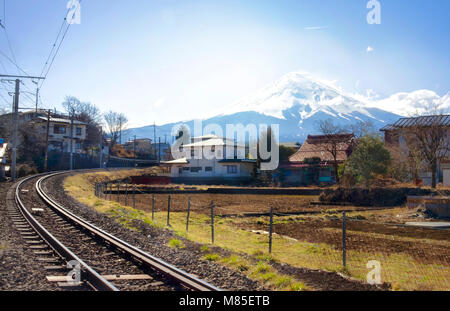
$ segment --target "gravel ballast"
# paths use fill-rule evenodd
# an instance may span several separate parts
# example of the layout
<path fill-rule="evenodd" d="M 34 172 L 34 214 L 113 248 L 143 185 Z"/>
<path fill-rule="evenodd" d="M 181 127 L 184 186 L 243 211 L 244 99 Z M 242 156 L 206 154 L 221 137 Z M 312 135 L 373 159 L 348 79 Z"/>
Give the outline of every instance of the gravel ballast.
<path fill-rule="evenodd" d="M 68 175 L 61 175 L 49 179 L 43 183 L 44 190 L 57 202 L 63 202 L 64 207 L 93 224 L 154 256 L 159 258 L 220 288 L 225 290 L 244 291 L 264 290 L 264 287 L 257 282 L 250 279 L 244 275 L 214 262 L 203 260 L 202 258 L 204 254 L 201 250 L 201 245 L 191 242 L 187 240 L 183 240 L 185 247 L 181 249 L 168 247 L 167 244 L 173 238 L 181 239 L 170 231 L 165 229 L 158 229 L 151 226 L 140 221 L 134 221 L 133 226 L 139 229 L 139 232 L 130 230 L 117 223 L 114 219 L 108 217 L 74 200 L 73 198 L 66 194 L 63 188 L 63 181 Z"/>
<path fill-rule="evenodd" d="M 46 272 L 41 264 L 36 262 L 36 256 L 27 246 L 24 240 L 15 227 L 8 214 L 8 207 L 15 207 L 14 196 L 12 189 L 13 184 L 9 183 L 0 183 L 0 280 L 0 291 L 54 291 L 59 289 L 55 285 L 48 282 L 45 277 L 48 273 Z"/>

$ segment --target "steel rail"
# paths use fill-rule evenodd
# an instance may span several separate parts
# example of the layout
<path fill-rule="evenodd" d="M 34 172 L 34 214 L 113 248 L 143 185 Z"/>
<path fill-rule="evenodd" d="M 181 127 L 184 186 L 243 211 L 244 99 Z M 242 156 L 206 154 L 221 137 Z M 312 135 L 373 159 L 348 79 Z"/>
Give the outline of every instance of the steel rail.
<path fill-rule="evenodd" d="M 17 184 L 15 192 L 15 200 L 19 210 L 29 224 L 45 243 L 57 253 L 61 257 L 68 262 L 75 261 L 80 264 L 82 275 L 81 273 L 82 280 L 86 280 L 95 290 L 102 291 L 119 291 L 116 287 L 104 278 L 87 264 L 83 261 L 65 246 L 47 230 L 40 224 L 26 208 L 20 197 L 19 192 L 21 186 L 26 182 L 36 177 L 37 176 L 32 176 L 21 181 Z"/>
<path fill-rule="evenodd" d="M 36 183 L 36 189 L 40 197 L 51 207 L 62 216 L 78 226 L 82 228 L 106 243 L 118 249 L 132 257 L 143 265 L 159 272 L 190 289 L 196 291 L 220 291 L 222 290 L 186 272 L 181 270 L 170 264 L 165 262 L 118 238 L 70 212 L 57 202 L 49 197 L 42 188 L 42 181 L 68 172 L 60 172 L 41 177 Z"/>

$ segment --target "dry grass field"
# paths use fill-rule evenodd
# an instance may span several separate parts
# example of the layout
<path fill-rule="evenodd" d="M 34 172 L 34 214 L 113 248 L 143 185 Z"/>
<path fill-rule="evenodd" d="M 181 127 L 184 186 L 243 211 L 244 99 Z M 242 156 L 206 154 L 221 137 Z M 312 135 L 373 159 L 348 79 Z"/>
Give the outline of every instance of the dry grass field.
<path fill-rule="evenodd" d="M 436 230 L 406 227 L 402 225 L 408 221 L 417 221 L 417 212 L 403 207 L 380 210 L 367 209 L 363 212 L 353 207 L 336 207 L 324 206 L 311 208 L 309 203 L 318 199 L 314 196 L 238 195 L 212 194 L 176 194 L 171 196 L 170 228 L 181 237 L 207 245 L 211 243 L 211 221 L 209 204 L 214 201 L 214 215 L 215 245 L 243 255 L 232 259 L 221 258 L 219 254 L 208 254 L 207 260 L 214 260 L 227 265 L 244 262 L 247 256 L 258 256 L 265 259 L 264 263 L 276 262 L 289 264 L 293 266 L 339 272 L 359 280 L 365 281 L 370 270 L 367 265 L 368 261 L 377 260 L 381 265 L 381 282 L 388 283 L 393 290 L 450 290 L 450 230 Z M 123 194 L 120 198 L 113 195 L 111 201 L 100 199 L 94 196 L 92 183 L 101 179 L 98 175 L 92 174 L 87 176 L 77 175 L 66 179 L 65 186 L 69 193 L 80 201 L 115 218 L 125 226 L 133 230 L 132 221 L 138 219 L 158 227 L 166 227 L 167 217 L 168 195 L 155 194 L 155 213 L 152 219 L 152 194 L 136 194 L 136 209 L 131 208 L 131 196 L 127 198 L 127 205 Z M 243 217 L 245 213 L 267 213 L 271 205 L 278 214 L 274 219 L 273 253 L 268 255 L 269 216 Z M 347 267 L 342 267 L 342 209 L 347 209 Z M 191 210 L 188 234 L 186 233 L 187 197 L 191 196 Z M 253 276 L 265 282 L 272 282 L 269 275 L 259 274 Z M 282 215 L 288 212 L 316 212 L 311 214 L 299 215 Z M 254 273 L 255 269 L 248 269 Z"/>

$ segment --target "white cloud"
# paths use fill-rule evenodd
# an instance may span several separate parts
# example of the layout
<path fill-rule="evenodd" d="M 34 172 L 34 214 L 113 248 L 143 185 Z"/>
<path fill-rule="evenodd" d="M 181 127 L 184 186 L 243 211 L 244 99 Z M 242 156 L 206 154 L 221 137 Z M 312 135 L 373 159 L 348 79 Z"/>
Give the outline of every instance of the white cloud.
<path fill-rule="evenodd" d="M 153 108 L 161 108 L 165 102 L 166 101 L 165 97 L 161 97 L 163 98 L 160 98 L 153 104 Z"/>
<path fill-rule="evenodd" d="M 303 28 L 306 30 L 321 30 L 326 29 L 329 27 L 327 26 L 310 26 L 308 27 Z"/>
<path fill-rule="evenodd" d="M 369 53 L 374 51 L 374 48 L 370 46 L 368 46 L 366 51 Z"/>
<path fill-rule="evenodd" d="M 412 116 L 417 114 L 432 113 L 436 110 L 439 112 L 450 113 L 450 93 L 448 93 L 442 97 L 430 90 L 418 90 L 411 92 L 402 92 L 394 94 L 384 99 L 378 100 L 373 100 L 373 97 L 368 99 L 370 107 L 371 106 L 405 116 Z"/>

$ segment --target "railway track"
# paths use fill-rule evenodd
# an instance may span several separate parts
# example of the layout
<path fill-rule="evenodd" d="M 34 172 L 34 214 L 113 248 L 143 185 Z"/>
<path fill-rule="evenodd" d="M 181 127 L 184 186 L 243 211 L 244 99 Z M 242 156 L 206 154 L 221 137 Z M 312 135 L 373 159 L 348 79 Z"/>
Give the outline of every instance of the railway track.
<path fill-rule="evenodd" d="M 27 244 L 36 255 L 36 264 L 43 264 L 48 273 L 47 280 L 56 283 L 60 288 L 74 290 L 88 290 L 109 291 L 130 290 L 171 291 L 216 291 L 220 289 L 145 252 L 97 227 L 74 214 L 59 203 L 54 201 L 43 189 L 42 185 L 46 180 L 64 173 L 45 174 L 27 178 L 15 185 L 14 198 L 17 208 L 9 210 L 11 218 Z"/>

